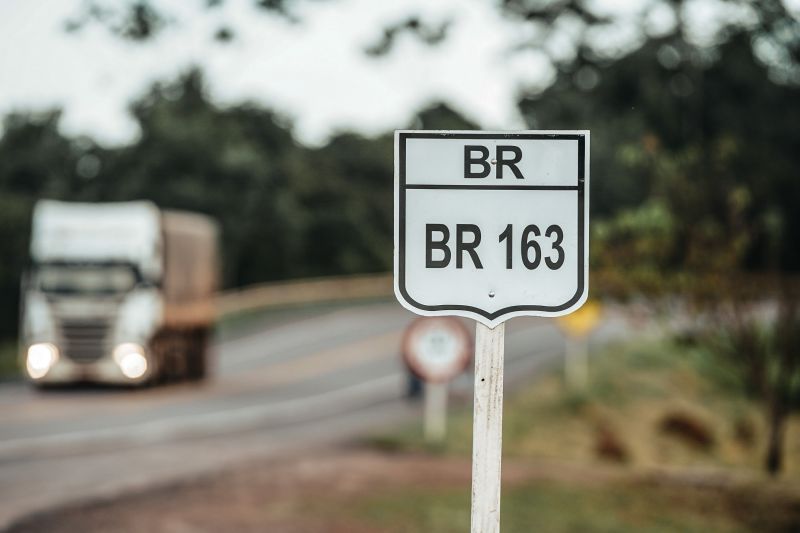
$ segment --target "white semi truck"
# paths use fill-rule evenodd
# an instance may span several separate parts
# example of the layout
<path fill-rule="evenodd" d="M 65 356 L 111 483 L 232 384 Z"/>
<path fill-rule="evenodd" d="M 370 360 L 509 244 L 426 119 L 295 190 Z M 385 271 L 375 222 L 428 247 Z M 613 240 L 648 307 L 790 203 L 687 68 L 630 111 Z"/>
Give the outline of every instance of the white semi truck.
<path fill-rule="evenodd" d="M 82 381 L 137 385 L 171 379 L 202 379 L 207 371 L 207 344 L 215 316 L 213 301 L 218 279 L 217 228 L 212 219 L 199 214 L 161 210 L 148 201 L 116 203 L 70 203 L 41 199 L 34 208 L 30 247 L 31 265 L 22 282 L 20 347 L 22 365 L 28 378 L 37 384 L 69 383 Z"/>

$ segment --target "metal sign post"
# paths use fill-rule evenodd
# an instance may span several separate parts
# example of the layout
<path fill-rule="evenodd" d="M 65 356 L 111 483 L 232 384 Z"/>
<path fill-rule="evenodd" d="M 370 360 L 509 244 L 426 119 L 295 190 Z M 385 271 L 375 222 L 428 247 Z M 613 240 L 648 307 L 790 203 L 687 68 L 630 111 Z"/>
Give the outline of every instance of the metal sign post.
<path fill-rule="evenodd" d="M 569 390 L 580 392 L 586 389 L 589 379 L 589 348 L 587 338 L 567 338 L 564 359 L 564 379 Z"/>
<path fill-rule="evenodd" d="M 564 316 L 581 307 L 588 295 L 588 178 L 589 131 L 565 131 L 485 132 L 478 131 L 397 131 L 395 137 L 395 212 L 394 269 L 395 293 L 399 302 L 410 311 L 427 316 L 456 315 L 476 320 L 475 381 L 473 447 L 472 533 L 495 533 L 499 531 L 502 431 L 504 321 L 517 316 Z"/>

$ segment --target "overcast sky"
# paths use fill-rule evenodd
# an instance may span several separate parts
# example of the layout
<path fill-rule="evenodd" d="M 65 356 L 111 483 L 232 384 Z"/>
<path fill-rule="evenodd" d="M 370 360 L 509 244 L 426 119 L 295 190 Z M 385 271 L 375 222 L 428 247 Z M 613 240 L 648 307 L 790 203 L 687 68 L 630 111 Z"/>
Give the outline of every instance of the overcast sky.
<path fill-rule="evenodd" d="M 406 126 L 412 114 L 431 101 L 443 99 L 487 129 L 511 129 L 523 127 L 513 103 L 520 87 L 543 87 L 555 74 L 546 56 L 536 51 L 508 54 L 509 49 L 526 38 L 524 27 L 501 17 L 492 0 L 416 0 L 386 1 L 364 0 L 298 1 L 296 12 L 302 22 L 296 24 L 254 8 L 252 0 L 228 0 L 213 10 L 200 9 L 206 0 L 163 0 L 155 2 L 174 22 L 150 42 L 134 43 L 111 36 L 107 28 L 91 23 L 78 33 L 65 33 L 64 22 L 81 12 L 82 0 L 1 0 L 0 5 L 0 113 L 63 107 L 62 130 L 69 135 L 87 134 L 108 145 L 129 142 L 138 132 L 127 112 L 127 104 L 156 80 L 169 80 L 193 64 L 203 68 L 214 100 L 223 104 L 252 100 L 292 117 L 298 137 L 306 143 L 321 143 L 336 130 L 355 129 L 370 134 Z M 433 23 L 450 19 L 454 22 L 445 42 L 432 48 L 405 34 L 388 56 L 376 59 L 366 56 L 362 49 L 378 40 L 384 27 L 416 14 Z M 635 12 L 642 0 L 597 0 L 600 9 L 621 14 Z M 214 34 L 223 24 L 235 30 L 235 37 L 228 45 L 214 41 Z"/>

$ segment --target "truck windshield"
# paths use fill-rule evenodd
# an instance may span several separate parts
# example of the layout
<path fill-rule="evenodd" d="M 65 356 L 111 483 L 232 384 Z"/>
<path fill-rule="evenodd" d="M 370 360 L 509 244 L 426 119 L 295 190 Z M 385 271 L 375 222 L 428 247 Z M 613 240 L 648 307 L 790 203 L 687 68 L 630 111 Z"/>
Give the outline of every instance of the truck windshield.
<path fill-rule="evenodd" d="M 87 266 L 43 265 L 37 269 L 37 278 L 39 286 L 44 292 L 67 293 L 114 293 L 125 292 L 133 288 L 136 282 L 136 276 L 134 271 L 131 267 L 119 265 Z"/>

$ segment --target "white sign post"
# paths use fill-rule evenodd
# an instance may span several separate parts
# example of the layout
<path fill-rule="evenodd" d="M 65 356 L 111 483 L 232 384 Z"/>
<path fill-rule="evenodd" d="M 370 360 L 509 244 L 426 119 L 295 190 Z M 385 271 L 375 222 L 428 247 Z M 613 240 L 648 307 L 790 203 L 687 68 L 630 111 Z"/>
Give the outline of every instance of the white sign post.
<path fill-rule="evenodd" d="M 433 443 L 441 442 L 445 438 L 448 388 L 448 382 L 463 372 L 469 363 L 472 351 L 472 343 L 469 333 L 460 320 L 450 317 L 419 318 L 407 328 L 402 340 L 402 354 L 406 365 L 412 373 L 425 382 L 424 434 L 427 441 Z"/>
<path fill-rule="evenodd" d="M 472 533 L 495 533 L 499 531 L 503 380 L 504 321 L 516 316 L 558 316 L 568 314 L 582 305 L 588 294 L 588 173 L 589 131 L 529 131 L 516 133 L 465 131 L 397 131 L 395 138 L 395 203 L 394 278 L 396 296 L 404 307 L 423 316 L 454 315 L 476 319 L 475 387 L 473 431 Z"/>
<path fill-rule="evenodd" d="M 557 322 L 566 337 L 566 345 L 564 365 L 566 384 L 570 389 L 580 391 L 585 389 L 589 380 L 589 334 L 598 326 L 601 316 L 601 306 L 598 302 L 589 301 L 578 311 L 570 315 L 559 318 Z"/>

